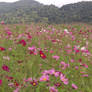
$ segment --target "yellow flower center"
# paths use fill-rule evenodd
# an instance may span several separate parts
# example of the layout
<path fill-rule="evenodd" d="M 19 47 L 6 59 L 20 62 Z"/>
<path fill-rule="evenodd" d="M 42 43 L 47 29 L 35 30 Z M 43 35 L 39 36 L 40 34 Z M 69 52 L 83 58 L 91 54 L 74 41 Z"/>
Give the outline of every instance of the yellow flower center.
<path fill-rule="evenodd" d="M 42 79 L 45 81 L 48 79 L 44 78 Z"/>
<path fill-rule="evenodd" d="M 41 54 L 41 58 L 42 57 L 45 55 Z"/>
<path fill-rule="evenodd" d="M 36 83 L 34 81 L 33 86 L 36 86 Z"/>
<path fill-rule="evenodd" d="M 64 77 L 62 80 L 63 81 L 65 81 Z"/>

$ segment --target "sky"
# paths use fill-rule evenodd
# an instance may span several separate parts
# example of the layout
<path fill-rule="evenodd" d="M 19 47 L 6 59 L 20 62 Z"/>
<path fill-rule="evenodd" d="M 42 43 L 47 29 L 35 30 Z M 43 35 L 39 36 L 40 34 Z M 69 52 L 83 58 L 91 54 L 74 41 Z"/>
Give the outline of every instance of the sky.
<path fill-rule="evenodd" d="M 74 3 L 82 1 L 92 1 L 92 0 L 35 0 L 38 1 L 41 3 L 51 5 L 49 4 L 53 4 L 60 7 L 63 5 L 71 3 Z M 0 2 L 14 2 L 19 0 L 0 0 Z"/>

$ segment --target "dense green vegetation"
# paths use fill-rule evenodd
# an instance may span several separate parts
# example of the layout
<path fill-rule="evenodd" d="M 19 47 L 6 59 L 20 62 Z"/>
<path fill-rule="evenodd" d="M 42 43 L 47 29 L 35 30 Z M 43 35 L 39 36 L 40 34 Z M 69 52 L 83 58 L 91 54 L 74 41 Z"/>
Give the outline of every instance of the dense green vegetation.
<path fill-rule="evenodd" d="M 19 1 L 18 1 L 14 3 L 3 3 L 5 2 L 0 3 L 0 20 L 4 20 L 7 23 L 16 23 L 14 24 L 19 23 L 24 23 L 37 22 L 54 23 L 58 24 L 58 23 L 75 22 L 81 22 L 92 23 L 92 1 L 86 2 L 81 2 L 73 4 L 64 5 L 63 7 L 59 8 L 53 5 L 44 5 L 36 1 L 32 0 L 21 0 Z"/>

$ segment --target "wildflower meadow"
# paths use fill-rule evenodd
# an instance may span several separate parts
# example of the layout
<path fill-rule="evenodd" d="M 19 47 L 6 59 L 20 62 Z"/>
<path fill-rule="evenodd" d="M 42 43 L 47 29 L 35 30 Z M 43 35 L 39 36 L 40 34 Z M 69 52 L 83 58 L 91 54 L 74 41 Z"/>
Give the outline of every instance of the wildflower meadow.
<path fill-rule="evenodd" d="M 0 27 L 0 92 L 92 92 L 92 26 L 87 24 L 64 24 L 52 25 L 37 23 L 38 24 L 33 23 L 29 25 L 25 24 L 13 24 L 9 25 L 4 24 L 4 22 L 1 22 Z"/>

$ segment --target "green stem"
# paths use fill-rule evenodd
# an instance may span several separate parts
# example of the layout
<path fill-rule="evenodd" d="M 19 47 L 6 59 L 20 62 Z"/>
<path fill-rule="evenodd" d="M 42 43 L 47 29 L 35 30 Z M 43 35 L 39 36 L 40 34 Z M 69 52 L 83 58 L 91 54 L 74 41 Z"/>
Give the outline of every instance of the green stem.
<path fill-rule="evenodd" d="M 34 88 L 34 92 L 36 92 L 36 88 Z"/>
<path fill-rule="evenodd" d="M 54 67 L 54 66 L 44 61 L 43 60 L 44 63 L 52 67 Z"/>

